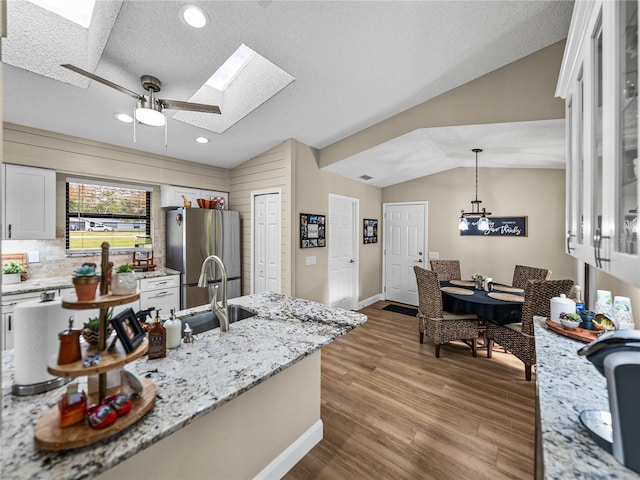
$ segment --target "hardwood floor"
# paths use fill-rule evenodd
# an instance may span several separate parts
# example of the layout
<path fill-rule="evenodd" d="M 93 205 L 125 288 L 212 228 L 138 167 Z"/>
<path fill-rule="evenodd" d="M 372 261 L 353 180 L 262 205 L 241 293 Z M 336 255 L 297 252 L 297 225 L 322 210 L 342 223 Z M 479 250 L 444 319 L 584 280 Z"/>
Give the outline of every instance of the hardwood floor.
<path fill-rule="evenodd" d="M 510 354 L 495 351 L 492 359 L 486 359 L 486 351 L 482 350 L 473 358 L 469 347 L 460 342 L 442 346 L 440 359 L 434 358 L 434 345 L 427 339 L 423 345 L 419 344 L 417 321 L 414 317 L 382 310 L 389 302 L 378 302 L 360 311 L 368 316 L 368 322 L 322 349 L 322 389 L 321 414 L 324 424 L 324 439 L 285 476 L 287 480 L 310 479 L 533 479 L 534 447 L 535 371 L 531 382 L 525 381 L 523 364 Z"/>

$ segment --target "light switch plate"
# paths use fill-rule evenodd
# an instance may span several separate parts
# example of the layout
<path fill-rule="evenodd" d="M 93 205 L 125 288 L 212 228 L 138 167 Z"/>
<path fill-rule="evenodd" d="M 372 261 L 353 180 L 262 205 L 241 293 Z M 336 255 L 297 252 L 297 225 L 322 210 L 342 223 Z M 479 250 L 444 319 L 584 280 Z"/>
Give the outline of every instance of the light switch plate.
<path fill-rule="evenodd" d="M 30 263 L 36 263 L 40 262 L 40 258 L 39 251 L 29 251 L 27 254 L 27 262 Z"/>
<path fill-rule="evenodd" d="M 316 256 L 307 256 L 306 259 L 306 265 L 315 265 L 316 263 Z"/>
<path fill-rule="evenodd" d="M 429 259 L 439 259 L 439 252 L 429 252 Z"/>

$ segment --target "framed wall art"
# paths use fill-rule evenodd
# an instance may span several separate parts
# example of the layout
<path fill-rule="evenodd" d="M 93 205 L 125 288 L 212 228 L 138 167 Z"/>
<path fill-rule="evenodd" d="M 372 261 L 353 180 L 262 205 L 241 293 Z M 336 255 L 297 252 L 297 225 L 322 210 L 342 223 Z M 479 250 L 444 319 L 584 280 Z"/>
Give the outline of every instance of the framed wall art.
<path fill-rule="evenodd" d="M 489 228 L 483 231 L 478 229 L 478 218 L 469 219 L 469 228 L 465 231 L 460 231 L 460 236 L 490 236 L 513 237 L 527 237 L 528 219 L 527 215 L 520 217 L 488 217 L 489 221 Z"/>
<path fill-rule="evenodd" d="M 326 245 L 325 232 L 325 215 L 300 213 L 300 248 L 308 248 L 325 247 Z"/>
<path fill-rule="evenodd" d="M 378 243 L 378 219 L 363 219 L 363 243 L 367 244 Z"/>

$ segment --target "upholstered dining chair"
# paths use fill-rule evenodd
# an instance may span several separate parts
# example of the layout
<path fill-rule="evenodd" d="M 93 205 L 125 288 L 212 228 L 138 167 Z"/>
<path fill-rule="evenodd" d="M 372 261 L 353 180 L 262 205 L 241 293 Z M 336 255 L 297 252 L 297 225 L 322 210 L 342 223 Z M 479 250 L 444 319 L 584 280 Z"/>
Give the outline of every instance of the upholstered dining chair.
<path fill-rule="evenodd" d="M 437 273 L 439 281 L 459 280 L 461 279 L 460 260 L 430 260 L 431 270 Z"/>
<path fill-rule="evenodd" d="M 531 380 L 532 367 L 536 362 L 533 315 L 550 317 L 550 299 L 563 293 L 568 295 L 575 282 L 568 280 L 530 280 L 525 287 L 525 298 L 522 313 L 521 322 L 501 326 L 492 322 L 487 322 L 486 336 L 488 341 L 487 350 L 487 357 L 491 359 L 493 342 L 499 344 L 523 362 L 525 367 L 525 377 L 527 381 Z"/>
<path fill-rule="evenodd" d="M 512 286 L 518 288 L 525 289 L 528 280 L 548 280 L 551 274 L 551 270 L 540 268 L 519 265 L 515 265 Z"/>
<path fill-rule="evenodd" d="M 477 353 L 478 323 L 476 314 L 454 314 L 442 310 L 442 294 L 437 273 L 414 265 L 414 270 L 418 287 L 419 307 L 417 316 L 419 329 L 419 341 L 423 344 L 425 335 L 431 339 L 435 345 L 435 357 L 439 358 L 441 345 L 454 340 L 467 340 L 471 341 L 472 356 L 476 357 Z"/>

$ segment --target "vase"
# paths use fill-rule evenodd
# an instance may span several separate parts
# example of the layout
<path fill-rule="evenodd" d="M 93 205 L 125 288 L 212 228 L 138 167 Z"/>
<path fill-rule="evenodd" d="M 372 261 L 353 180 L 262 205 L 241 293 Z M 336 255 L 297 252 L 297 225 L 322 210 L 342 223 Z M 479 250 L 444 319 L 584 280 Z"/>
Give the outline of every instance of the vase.
<path fill-rule="evenodd" d="M 111 290 L 113 295 L 123 295 L 132 294 L 136 292 L 137 286 L 137 280 L 135 274 L 132 272 L 125 272 L 119 273 L 115 272 L 113 276 L 111 283 Z"/>
<path fill-rule="evenodd" d="M 594 318 L 596 314 L 595 312 L 586 310 L 580 310 L 579 314 L 582 320 L 580 326 L 585 329 L 590 330 L 594 330 L 593 321 Z"/>
<path fill-rule="evenodd" d="M 2 284 L 17 284 L 21 282 L 21 275 L 20 273 L 16 273 L 14 274 L 2 274 Z"/>
<path fill-rule="evenodd" d="M 77 299 L 80 301 L 92 300 L 95 298 L 97 289 L 100 279 L 100 277 L 96 276 L 89 277 L 73 277 L 73 283 L 75 288 Z"/>
<path fill-rule="evenodd" d="M 97 345 L 99 341 L 99 332 L 85 327 L 82 331 L 82 336 L 86 342 L 92 345 Z M 107 339 L 112 335 L 113 329 L 111 325 L 107 324 L 105 331 L 105 336 Z"/>

